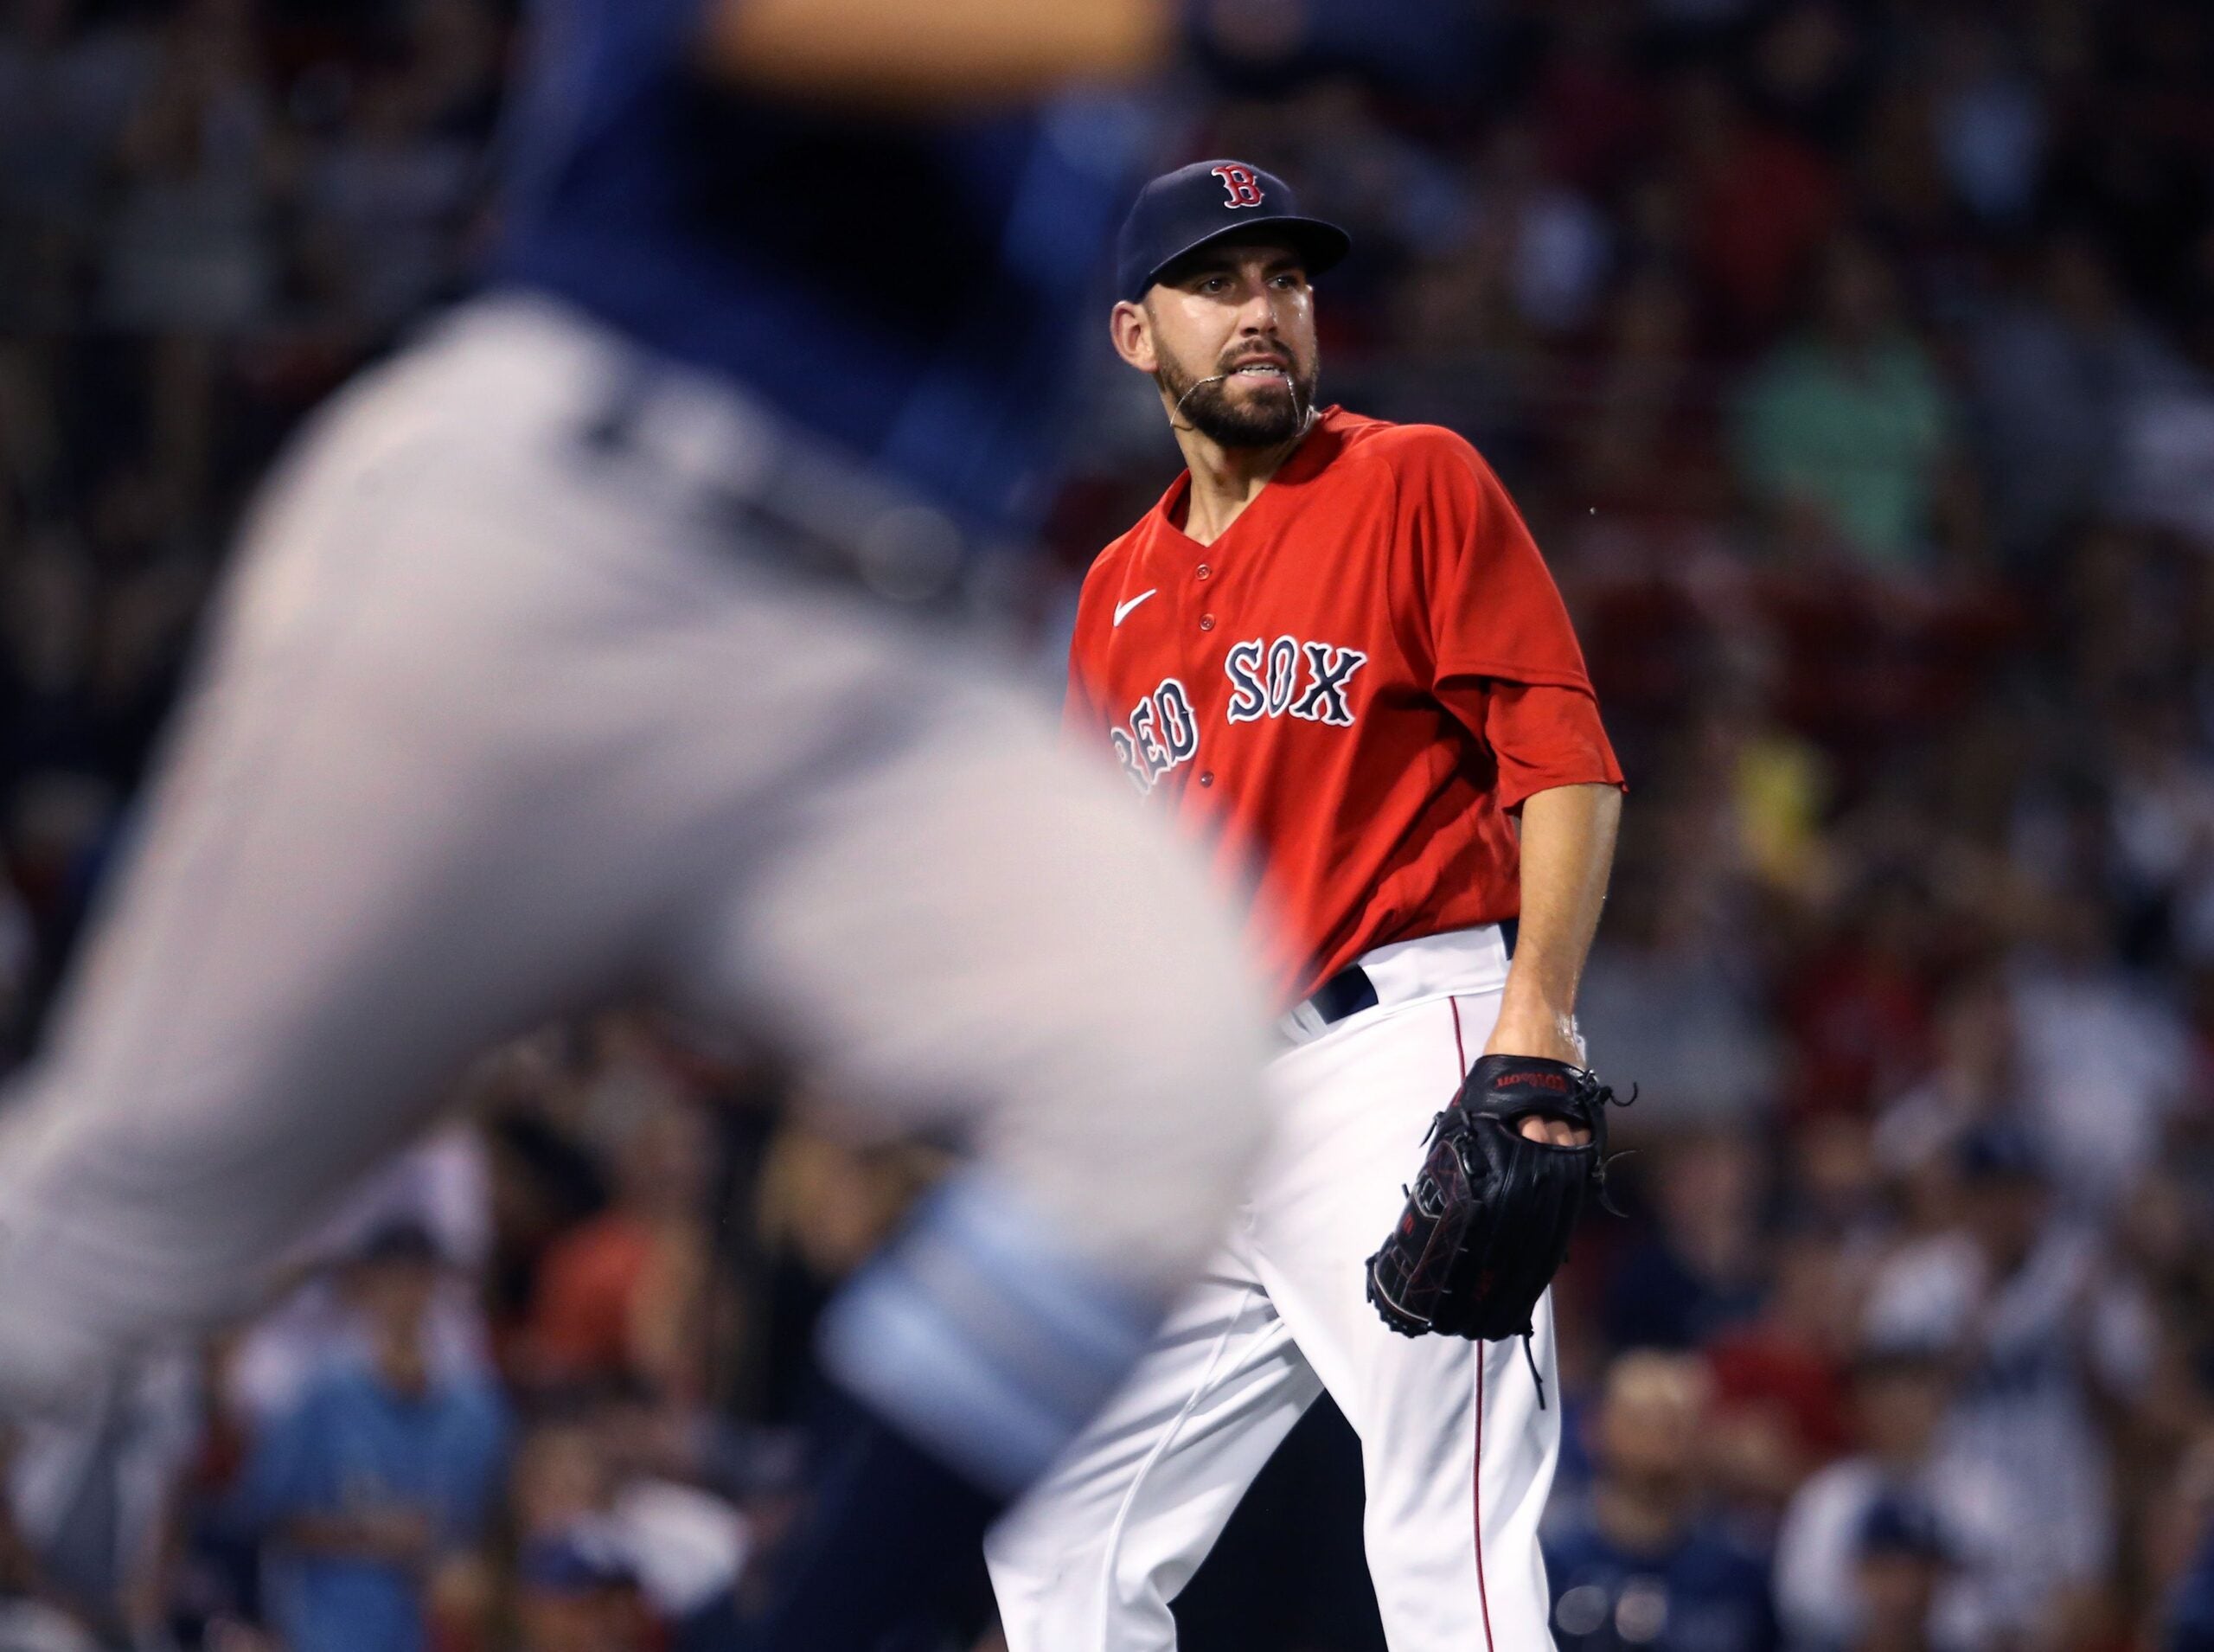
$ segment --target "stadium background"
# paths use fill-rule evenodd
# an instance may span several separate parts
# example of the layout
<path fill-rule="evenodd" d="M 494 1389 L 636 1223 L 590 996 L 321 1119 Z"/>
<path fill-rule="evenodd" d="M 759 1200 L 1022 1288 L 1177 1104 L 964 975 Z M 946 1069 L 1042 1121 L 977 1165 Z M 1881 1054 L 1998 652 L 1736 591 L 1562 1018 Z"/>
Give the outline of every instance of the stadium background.
<path fill-rule="evenodd" d="M 1481 57 L 1452 97 L 1385 99 L 1328 84 L 1277 103 L 1162 100 L 1161 160 L 1231 152 L 1283 172 L 1361 248 L 1321 294 L 1326 400 L 1469 434 L 1515 490 L 1571 600 L 1633 786 L 1618 874 L 1584 1000 L 1596 1059 L 1645 1097 L 1628 1119 L 1629 1220 L 1592 1225 L 1559 1290 L 1570 1446 L 1551 1521 L 1564 1647 L 1908 1649 L 1927 1594 L 1946 1649 L 2198 1648 L 2214 1609 L 2214 13 L 2186 0 L 1494 0 Z M 298 1258 L 299 1285 L 266 1320 L 158 1361 L 110 1428 L 15 1431 L 0 1534 L 0 1645 L 275 1646 L 264 1552 L 285 1518 L 272 1442 L 313 1450 L 318 1370 L 370 1343 L 418 1340 L 441 1382 L 483 1384 L 504 1412 L 443 1537 L 409 1543 L 392 1586 L 428 1602 L 438 1648 L 671 1646 L 788 1519 L 803 1485 L 809 1316 L 933 1170 L 920 1152 L 856 1153 L 781 1124 L 770 1104 L 804 1079 L 630 1011 L 548 1031 L 470 1076 L 458 1122 L 387 1174 Z M 346 374 L 461 287 L 490 223 L 486 182 L 515 21 L 496 0 L 10 0 L 0 64 L 0 1063 L 22 1058 L 129 812 L 237 511 L 285 434 Z M 1190 1649 L 1344 1652 L 1379 1646 L 1360 1570 L 1355 1445 L 1326 1408 L 1294 1437 L 1185 1604 Z M 1104 350 L 1042 557 L 996 579 L 993 598 L 1047 688 L 1082 567 L 1174 471 L 1156 407 Z M 966 1623 L 916 1648 L 972 1643 Z"/>

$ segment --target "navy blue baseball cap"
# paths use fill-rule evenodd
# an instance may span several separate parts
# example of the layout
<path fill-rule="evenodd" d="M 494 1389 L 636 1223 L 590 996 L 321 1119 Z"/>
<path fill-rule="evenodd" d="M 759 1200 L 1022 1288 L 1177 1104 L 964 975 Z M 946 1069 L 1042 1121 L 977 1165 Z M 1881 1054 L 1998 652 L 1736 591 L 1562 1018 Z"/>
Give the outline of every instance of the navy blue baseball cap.
<path fill-rule="evenodd" d="M 1247 163 L 1233 160 L 1200 161 L 1155 179 L 1142 189 L 1122 226 L 1117 242 L 1117 291 L 1119 298 L 1135 303 L 1174 265 L 1213 242 L 1259 230 L 1282 238 L 1298 252 L 1310 277 L 1338 264 L 1351 248 L 1351 237 L 1336 225 L 1301 214 L 1292 189 L 1277 176 Z"/>

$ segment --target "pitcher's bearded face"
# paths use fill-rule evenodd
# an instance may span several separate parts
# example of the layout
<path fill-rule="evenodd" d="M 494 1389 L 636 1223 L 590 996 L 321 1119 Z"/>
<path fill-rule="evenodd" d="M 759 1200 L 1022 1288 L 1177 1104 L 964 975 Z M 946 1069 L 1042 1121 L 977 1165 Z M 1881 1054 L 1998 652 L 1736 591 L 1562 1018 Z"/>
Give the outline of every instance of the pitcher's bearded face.
<path fill-rule="evenodd" d="M 1225 448 L 1263 448 L 1282 445 L 1299 434 L 1313 406 L 1318 379 L 1318 366 L 1312 352 L 1302 364 L 1282 347 L 1257 348 L 1244 345 L 1198 374 L 1162 349 L 1156 380 L 1180 409 L 1179 418 Z"/>
<path fill-rule="evenodd" d="M 1299 259 L 1290 249 L 1263 242 L 1206 249 L 1187 267 L 1162 279 L 1144 301 L 1156 360 L 1155 380 L 1172 405 L 1172 422 L 1189 426 L 1225 448 L 1264 448 L 1283 444 L 1300 435 L 1313 407 L 1320 373 L 1310 290 Z"/>

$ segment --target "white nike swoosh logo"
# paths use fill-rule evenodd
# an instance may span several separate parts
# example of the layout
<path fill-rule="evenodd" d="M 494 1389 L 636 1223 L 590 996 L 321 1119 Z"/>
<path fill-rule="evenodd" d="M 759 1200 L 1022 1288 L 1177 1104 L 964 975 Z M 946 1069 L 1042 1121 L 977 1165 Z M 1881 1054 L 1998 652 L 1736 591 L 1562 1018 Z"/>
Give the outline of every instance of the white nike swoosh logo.
<path fill-rule="evenodd" d="M 1117 605 L 1113 613 L 1113 625 L 1118 627 L 1128 614 L 1137 606 L 1152 596 L 1157 593 L 1157 588 L 1153 588 Z"/>

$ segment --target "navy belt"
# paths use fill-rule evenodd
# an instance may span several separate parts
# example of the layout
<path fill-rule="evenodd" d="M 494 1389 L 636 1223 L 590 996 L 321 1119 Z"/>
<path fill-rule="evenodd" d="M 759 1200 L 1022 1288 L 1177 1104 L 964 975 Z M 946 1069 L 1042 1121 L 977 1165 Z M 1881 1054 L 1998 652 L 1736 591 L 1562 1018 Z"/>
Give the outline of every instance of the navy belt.
<path fill-rule="evenodd" d="M 771 445 L 768 462 L 742 468 L 759 475 L 744 489 L 672 472 L 672 477 L 726 534 L 731 548 L 784 576 L 861 589 L 918 611 L 946 611 L 956 604 L 978 549 L 946 513 L 899 492 L 850 462 L 803 439 L 794 439 L 765 418 L 759 440 Z M 668 375 L 647 351 L 637 352 L 576 437 L 594 458 L 630 459 L 667 469 L 648 416 Z"/>
<path fill-rule="evenodd" d="M 1373 979 L 1359 964 L 1350 965 L 1328 978 L 1308 997 L 1303 1007 L 1312 1009 L 1324 1025 L 1334 1024 L 1379 1004 L 1379 999 Z M 1499 924 L 1507 957 L 1513 959 L 1519 927 L 1518 920 L 1511 919 Z"/>
<path fill-rule="evenodd" d="M 1342 970 L 1323 983 L 1307 1000 L 1308 1004 L 1325 1024 L 1335 1023 L 1365 1009 L 1375 1007 L 1380 1002 L 1373 981 L 1366 970 L 1355 964 Z"/>

